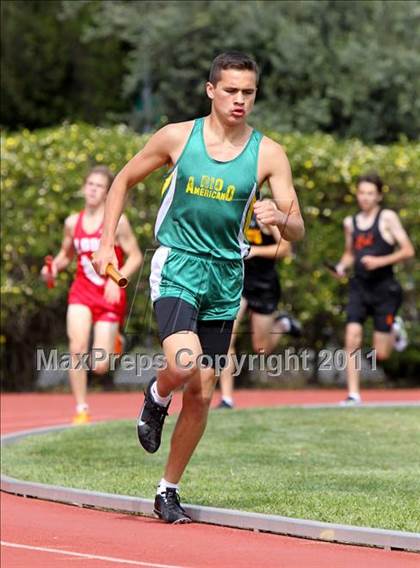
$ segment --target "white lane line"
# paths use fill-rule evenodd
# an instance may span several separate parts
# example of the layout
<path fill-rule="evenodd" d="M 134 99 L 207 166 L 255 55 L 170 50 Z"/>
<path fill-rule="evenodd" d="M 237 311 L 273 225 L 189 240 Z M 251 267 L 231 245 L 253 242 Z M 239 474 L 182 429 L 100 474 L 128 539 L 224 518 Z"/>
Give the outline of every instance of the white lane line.
<path fill-rule="evenodd" d="M 45 552 L 70 556 L 74 556 L 89 559 L 100 560 L 122 564 L 134 565 L 149 568 L 184 568 L 176 565 L 162 564 L 138 561 L 105 556 L 74 552 L 51 548 L 33 546 L 9 542 L 1 541 L 1 545 L 6 547 L 30 550 L 34 551 Z"/>

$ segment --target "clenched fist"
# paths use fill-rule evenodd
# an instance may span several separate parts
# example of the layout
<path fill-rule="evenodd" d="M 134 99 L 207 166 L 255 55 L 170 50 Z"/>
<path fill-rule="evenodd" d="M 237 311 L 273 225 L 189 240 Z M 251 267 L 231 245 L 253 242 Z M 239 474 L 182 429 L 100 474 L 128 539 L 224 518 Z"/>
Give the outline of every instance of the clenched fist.
<path fill-rule="evenodd" d="M 276 225 L 278 226 L 285 222 L 286 217 L 276 206 L 271 200 L 263 200 L 261 201 L 257 201 L 254 205 L 254 212 L 256 216 L 258 222 L 267 225 Z"/>

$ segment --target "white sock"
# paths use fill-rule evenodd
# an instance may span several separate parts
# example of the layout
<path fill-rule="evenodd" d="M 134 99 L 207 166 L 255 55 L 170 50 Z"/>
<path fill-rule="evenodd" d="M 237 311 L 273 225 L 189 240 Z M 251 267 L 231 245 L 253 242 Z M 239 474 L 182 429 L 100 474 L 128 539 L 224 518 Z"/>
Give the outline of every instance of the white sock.
<path fill-rule="evenodd" d="M 151 389 L 151 393 L 155 402 L 160 405 L 163 406 L 167 406 L 170 401 L 171 401 L 172 395 L 172 394 L 166 397 L 161 397 L 158 392 L 157 387 L 157 381 L 152 385 Z"/>
<path fill-rule="evenodd" d="M 287 333 L 290 331 L 291 327 L 290 319 L 287 317 L 282 317 L 280 320 L 280 322 L 282 326 L 284 332 Z"/>
<path fill-rule="evenodd" d="M 349 394 L 348 396 L 357 401 L 360 401 L 361 399 L 360 394 L 356 392 L 349 392 Z"/>
<path fill-rule="evenodd" d="M 177 490 L 177 492 L 179 488 L 178 484 L 176 484 L 169 482 L 163 478 L 162 478 L 157 488 L 157 494 L 161 494 L 165 492 L 167 488 L 172 488 Z"/>
<path fill-rule="evenodd" d="M 222 399 L 223 401 L 232 406 L 233 406 L 233 399 L 231 397 L 223 396 Z"/>
<path fill-rule="evenodd" d="M 76 411 L 77 413 L 86 412 L 88 411 L 88 407 L 89 408 L 87 403 L 76 404 Z"/>

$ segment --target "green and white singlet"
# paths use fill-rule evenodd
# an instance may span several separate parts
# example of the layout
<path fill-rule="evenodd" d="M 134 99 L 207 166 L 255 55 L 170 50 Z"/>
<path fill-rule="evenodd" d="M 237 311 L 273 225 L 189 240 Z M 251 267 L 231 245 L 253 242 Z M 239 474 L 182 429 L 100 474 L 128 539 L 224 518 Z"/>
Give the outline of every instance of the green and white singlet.
<path fill-rule="evenodd" d="M 151 292 L 153 302 L 162 297 L 181 297 L 199 309 L 199 319 L 234 319 L 239 305 L 242 288 L 243 272 L 243 259 L 250 249 L 244 233 L 250 221 L 258 190 L 257 170 L 259 146 L 263 135 L 254 129 L 240 155 L 225 163 L 214 159 L 208 155 L 203 136 L 204 117 L 195 121 L 187 142 L 177 162 L 168 174 L 163 185 L 161 202 L 155 225 L 155 237 L 161 245 L 152 259 Z"/>

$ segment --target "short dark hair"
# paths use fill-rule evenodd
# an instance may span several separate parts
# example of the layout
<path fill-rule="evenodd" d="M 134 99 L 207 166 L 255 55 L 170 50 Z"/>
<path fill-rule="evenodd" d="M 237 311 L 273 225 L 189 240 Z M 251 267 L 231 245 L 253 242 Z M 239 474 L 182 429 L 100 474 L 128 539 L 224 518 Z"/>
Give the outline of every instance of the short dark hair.
<path fill-rule="evenodd" d="M 383 182 L 383 181 L 379 175 L 375 172 L 369 172 L 358 177 L 357 179 L 356 186 L 358 187 L 360 183 L 365 182 L 367 182 L 375 185 L 377 189 L 378 193 L 382 194 Z"/>
<path fill-rule="evenodd" d="M 259 69 L 255 60 L 247 54 L 237 51 L 229 51 L 220 54 L 213 60 L 210 71 L 209 77 L 209 81 L 215 86 L 220 79 L 222 70 L 230 69 L 247 70 L 255 72 L 257 85 L 259 80 Z"/>
<path fill-rule="evenodd" d="M 114 178 L 114 176 L 110 169 L 105 165 L 97 165 L 92 168 L 89 171 L 85 177 L 84 182 L 85 184 L 91 174 L 100 174 L 104 176 L 107 180 L 107 191 L 109 190 L 113 182 Z"/>

